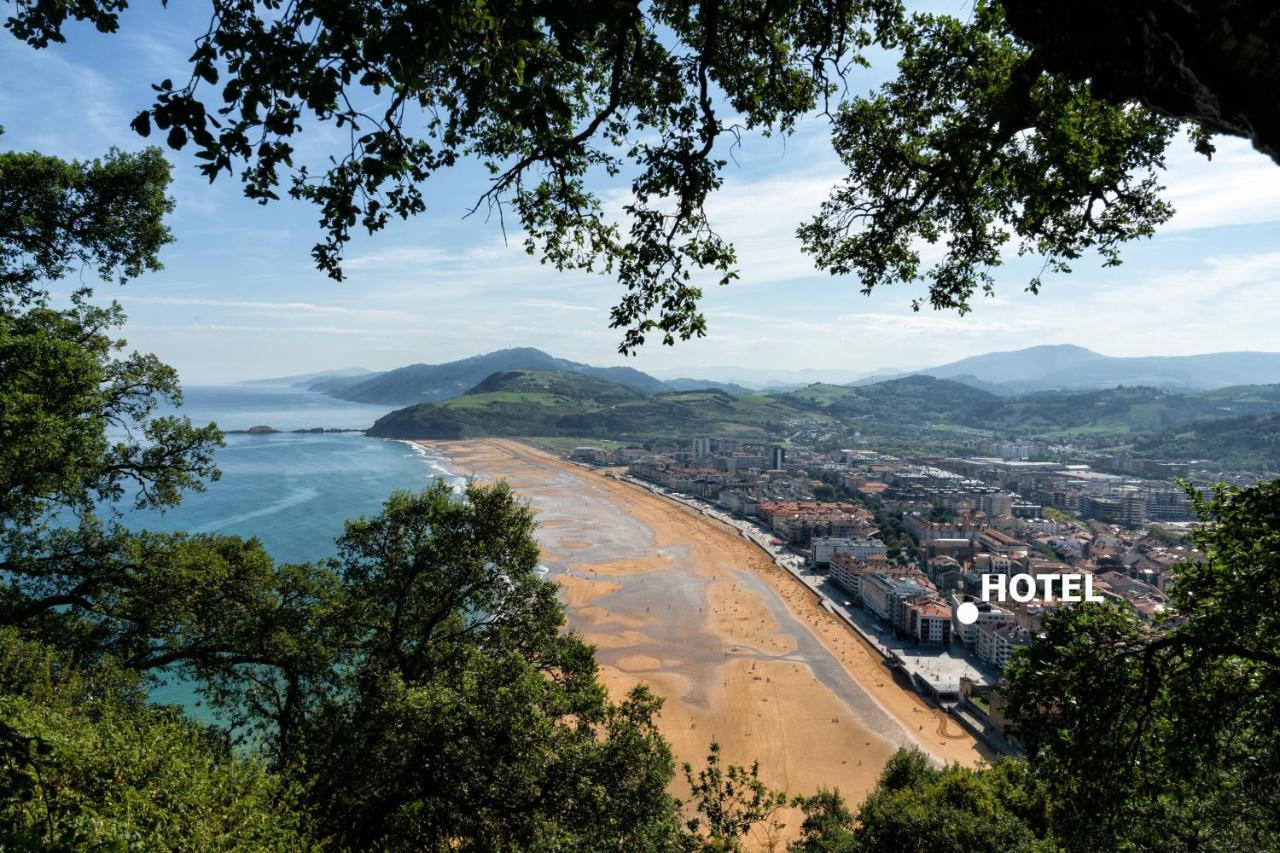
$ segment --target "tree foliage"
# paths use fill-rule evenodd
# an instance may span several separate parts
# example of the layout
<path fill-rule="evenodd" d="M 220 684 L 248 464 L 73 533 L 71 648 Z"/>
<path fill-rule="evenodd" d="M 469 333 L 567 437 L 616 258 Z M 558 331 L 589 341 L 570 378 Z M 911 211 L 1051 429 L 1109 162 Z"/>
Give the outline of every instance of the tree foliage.
<path fill-rule="evenodd" d="M 783 826 L 777 817 L 779 810 L 788 805 L 787 794 L 771 789 L 760 779 L 758 762 L 749 768 L 736 765 L 722 766 L 719 743 L 711 742 L 705 766 L 695 774 L 691 765 L 687 763 L 682 768 L 691 794 L 691 803 L 694 813 L 686 822 L 692 847 L 709 851 L 739 851 L 744 842 L 754 834 L 768 840 Z"/>
<path fill-rule="evenodd" d="M 85 671 L 46 644 L 19 639 L 11 628 L 0 629 L 0 844 L 7 849 L 75 849 L 306 850 L 314 847 L 297 804 L 297 791 L 287 779 L 268 773 L 261 763 L 236 755 L 217 733 L 185 717 L 181 710 L 148 706 L 144 683 L 135 674 L 106 661 Z"/>
<path fill-rule="evenodd" d="M 1272 605 L 1280 591 L 1280 482 L 1272 481 L 1242 490 L 1219 487 L 1210 498 L 1194 493 L 1197 509 L 1206 526 L 1191 538 L 1208 559 L 1180 563 L 1170 595 L 1178 616 L 1165 624 L 1147 625 L 1128 612 L 1107 606 L 1062 608 L 1046 621 L 1045 634 L 1010 666 L 1009 712 L 1053 801 L 1053 821 L 1081 845 L 1197 850 L 1273 849 L 1280 844 L 1280 804 L 1274 782 L 1280 775 L 1276 722 L 1280 717 L 1280 629 Z"/>
<path fill-rule="evenodd" d="M 1044 813 L 1045 805 L 1022 765 L 1006 760 L 992 766 L 970 769 L 954 765 L 938 768 L 919 750 L 899 750 L 888 762 L 875 789 L 859 807 L 856 817 L 848 810 L 838 792 L 824 791 L 800 801 L 806 816 L 801 837 L 791 848 L 792 852 L 827 851 L 834 853 L 891 853 L 920 850 L 1040 853 L 1062 849 L 1048 834 Z"/>
<path fill-rule="evenodd" d="M 994 293 L 994 273 L 1007 249 L 1042 259 L 1043 271 L 1064 272 L 1087 250 L 1097 250 L 1107 264 L 1118 264 L 1120 244 L 1152 233 L 1173 211 L 1159 196 L 1158 174 L 1177 123 L 1142 110 L 1093 98 L 1087 83 L 1049 74 L 1035 50 L 1012 37 L 997 3 L 981 2 L 968 22 L 947 16 L 915 15 L 903 30 L 897 76 L 872 95 L 844 103 L 835 115 L 833 143 L 850 172 L 813 219 L 800 228 L 801 239 L 820 267 L 836 274 L 857 276 L 864 292 L 893 283 L 926 282 L 930 306 L 968 312 L 974 292 Z M 936 243 L 946 247 L 938 262 L 926 267 L 923 256 Z M 1037 292 L 1042 278 L 1037 274 L 1027 287 Z"/>
<path fill-rule="evenodd" d="M 37 298 L 44 292 L 39 285 L 88 268 L 104 279 L 113 278 L 122 283 L 147 271 L 159 269 L 158 250 L 173 239 L 162 218 L 172 210 L 172 202 L 165 194 L 170 178 L 170 166 L 158 148 L 150 148 L 134 154 L 112 150 L 107 156 L 90 162 L 67 161 L 38 153 L 0 153 L 0 305 L 21 304 Z"/>
<path fill-rule="evenodd" d="M 427 209 L 429 179 L 467 158 L 484 163 L 492 178 L 472 209 L 517 220 L 526 250 L 558 268 L 598 271 L 618 278 L 624 293 L 611 314 L 627 353 L 653 335 L 668 343 L 705 333 L 700 284 L 737 278 L 736 254 L 706 214 L 706 201 L 723 183 L 728 156 L 744 132 L 790 133 L 800 118 L 818 112 L 833 118 L 833 144 L 851 172 L 798 234 L 820 268 L 855 277 L 864 291 L 892 283 L 925 283 L 928 296 L 913 303 L 968 311 L 975 292 L 992 293 L 995 269 L 1009 250 L 1041 258 L 1043 270 L 1028 282 L 1037 291 L 1044 272 L 1065 272 L 1088 251 L 1118 264 L 1123 243 L 1149 235 L 1173 212 L 1161 196 L 1158 174 L 1179 123 L 1190 124 L 1201 150 L 1211 154 L 1213 133 L 1243 135 L 1275 153 L 1275 103 L 1254 93 L 1274 88 L 1275 20 L 1262 0 L 1190 8 L 1172 0 L 1124 4 L 1053 4 L 1038 0 L 982 0 L 968 17 L 908 14 L 897 0 L 732 0 L 595 3 L 570 0 L 429 4 L 210 0 L 212 15 L 183 72 L 157 83 L 154 103 L 132 122 L 139 134 L 161 133 L 173 149 L 193 145 L 209 179 L 238 172 L 248 196 L 265 203 L 284 193 L 317 205 L 323 237 L 313 250 L 318 267 L 340 280 L 344 247 L 357 227 L 372 232 Z M 74 19 L 114 33 L 126 3 L 113 0 L 23 0 L 5 26 L 35 48 L 61 41 Z M 875 51 L 898 60 L 897 75 L 874 93 L 850 96 L 846 75 Z M 296 140 L 305 128 L 323 125 L 341 131 L 326 164 L 300 162 Z M 618 210 L 605 203 L 600 186 L 629 181 L 629 195 Z"/>
<path fill-rule="evenodd" d="M 1114 103 L 1137 102 L 1160 114 L 1191 120 L 1198 126 L 1201 151 L 1213 154 L 1207 135 L 1219 133 L 1249 138 L 1257 149 L 1280 162 L 1280 114 L 1265 94 L 1280 85 L 1280 20 L 1268 0 L 1234 0 L 1230 2 L 1188 3 L 1177 0 L 1137 0 L 1121 4 L 1098 0 L 1053 4 L 1042 0 L 1000 0 L 1015 35 L 1033 45 L 1048 69 L 1089 83 L 1093 93 Z"/>
<path fill-rule="evenodd" d="M 354 226 L 378 231 L 390 220 L 426 210 L 421 183 L 467 156 L 486 164 L 493 178 L 477 204 L 502 218 L 510 209 L 519 219 L 526 247 L 557 267 L 597 270 L 616 276 L 626 292 L 613 313 L 613 325 L 626 329 L 623 348 L 638 346 L 652 332 L 668 342 L 704 332 L 693 271 L 708 268 L 722 284 L 736 277 L 734 250 L 712 229 L 703 204 L 723 181 L 723 140 L 748 130 L 789 131 L 797 120 L 834 93 L 842 72 L 896 15 L 895 0 L 782 0 L 763 7 L 745 2 L 600 3 L 563 0 L 449 4 L 349 3 L 312 0 L 285 5 L 214 0 L 210 28 L 197 39 L 187 82 L 161 81 L 154 106 L 137 116 L 133 127 L 145 136 L 158 129 L 175 149 L 193 143 L 210 179 L 239 168 L 248 196 L 265 202 L 281 190 L 318 205 L 325 237 L 313 250 L 319 267 L 341 279 L 341 254 Z M 37 48 L 62 39 L 67 18 L 90 20 L 102 31 L 115 31 L 122 3 L 47 3 L 21 4 L 7 27 Z M 352 140 L 320 172 L 294 161 L 296 136 L 307 124 L 332 124 Z M 627 173 L 632 195 L 616 218 L 590 186 L 592 178 Z"/>
<path fill-rule="evenodd" d="M 505 486 L 470 485 L 459 499 L 442 481 L 422 493 L 393 495 L 380 516 L 349 523 L 332 570 L 341 581 L 339 617 L 344 627 L 331 691 L 309 700 L 310 711 L 290 761 L 306 765 L 312 809 L 339 844 L 350 848 L 472 846 L 520 849 L 644 849 L 675 838 L 674 803 L 665 790 L 674 770 L 669 749 L 654 725 L 660 702 L 640 687 L 621 703 L 610 702 L 598 681 L 592 651 L 575 634 L 563 632 L 564 614 L 551 584 L 537 576 L 538 552 L 531 535 L 532 517 Z"/>
<path fill-rule="evenodd" d="M 67 308 L 54 308 L 47 289 L 77 261 L 123 274 L 156 266 L 166 203 L 150 204 L 139 220 L 126 200 L 83 197 L 83 211 L 23 214 L 2 224 L 25 248 L 12 256 L 0 311 L 0 762 L 0 798 L 6 845 L 66 847 L 94 846 L 301 849 L 315 844 L 337 849 L 398 848 L 620 850 L 672 848 L 682 843 L 675 800 L 665 791 L 674 771 L 669 749 L 654 725 L 660 702 L 642 688 L 612 702 L 598 681 L 591 648 L 564 628 L 564 612 L 550 583 L 540 579 L 531 512 L 504 486 L 471 485 L 459 496 L 442 482 L 419 494 L 393 494 L 380 515 L 350 522 L 332 560 L 305 565 L 277 565 L 257 541 L 230 536 L 130 530 L 120 525 L 114 509 L 123 500 L 163 509 L 212 476 L 218 428 L 154 414 L 160 399 L 179 400 L 177 375 L 150 355 L 119 355 L 125 345 L 109 332 L 124 319 L 118 307 L 96 308 L 87 289 L 75 291 Z M 218 722 L 207 725 L 147 704 L 147 694 L 160 677 L 184 679 L 203 695 Z M 162 201 L 167 174 L 152 154 L 117 162 L 119 184 Z M 98 167 L 44 160 L 45 199 L 57 197 L 60 182 Z M 28 161 L 27 155 L 0 155 L 0 165 Z"/>

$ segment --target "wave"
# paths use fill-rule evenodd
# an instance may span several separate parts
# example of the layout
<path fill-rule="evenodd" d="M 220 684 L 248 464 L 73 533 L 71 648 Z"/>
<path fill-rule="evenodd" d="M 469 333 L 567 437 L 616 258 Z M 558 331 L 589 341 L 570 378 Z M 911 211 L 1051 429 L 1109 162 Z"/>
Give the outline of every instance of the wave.
<path fill-rule="evenodd" d="M 301 487 L 293 490 L 289 494 L 266 506 L 254 510 L 225 517 L 193 528 L 193 532 L 213 532 L 229 526 L 239 524 L 252 519 L 269 516 L 314 499 L 319 496 L 320 490 L 309 487 Z"/>
<path fill-rule="evenodd" d="M 408 447 L 414 455 L 418 457 L 431 468 L 435 476 L 446 479 L 455 494 L 461 494 L 465 488 L 465 478 L 455 473 L 448 467 L 450 460 L 442 454 L 433 451 L 430 447 L 415 441 L 402 439 L 387 439 Z"/>

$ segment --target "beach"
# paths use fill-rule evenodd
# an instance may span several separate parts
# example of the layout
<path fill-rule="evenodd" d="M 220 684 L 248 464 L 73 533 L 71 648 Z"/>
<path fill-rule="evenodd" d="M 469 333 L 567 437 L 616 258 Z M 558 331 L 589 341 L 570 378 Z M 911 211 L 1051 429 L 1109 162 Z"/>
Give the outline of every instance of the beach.
<path fill-rule="evenodd" d="M 665 699 L 659 726 L 671 743 L 678 763 L 703 764 L 710 741 L 719 741 L 725 761 L 749 766 L 758 760 L 763 781 L 794 794 L 811 794 L 821 787 L 838 787 L 853 806 L 873 787 L 886 760 L 900 746 L 916 746 L 941 761 L 970 765 L 993 756 L 954 721 L 901 684 L 867 643 L 817 604 L 811 593 L 735 529 L 642 488 L 515 441 L 423 442 L 448 460 L 452 471 L 486 480 L 506 479 L 537 515 L 537 536 L 550 579 L 559 584 L 571 627 L 596 647 L 603 681 L 617 697 L 641 681 Z"/>

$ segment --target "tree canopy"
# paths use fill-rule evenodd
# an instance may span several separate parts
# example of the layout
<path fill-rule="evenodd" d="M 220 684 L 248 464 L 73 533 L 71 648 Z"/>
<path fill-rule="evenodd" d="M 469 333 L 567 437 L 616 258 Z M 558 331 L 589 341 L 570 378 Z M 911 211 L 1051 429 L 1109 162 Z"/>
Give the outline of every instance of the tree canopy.
<path fill-rule="evenodd" d="M 666 343 L 705 333 L 700 286 L 737 278 L 736 254 L 706 214 L 706 201 L 723 183 L 731 147 L 745 133 L 791 133 L 800 118 L 819 112 L 831 117 L 835 147 L 850 173 L 798 234 L 820 268 L 853 278 L 864 292 L 893 282 L 926 286 L 914 304 L 967 311 L 974 293 L 988 293 L 1006 251 L 1039 257 L 1045 272 L 1065 272 L 1088 251 L 1118 264 L 1123 243 L 1149 235 L 1172 214 L 1157 179 L 1178 127 L 1187 127 L 1205 154 L 1215 133 L 1244 136 L 1275 158 L 1280 117 L 1273 100 L 1279 23 L 1264 0 L 1188 5 L 1178 2 L 1054 4 L 1038 0 L 981 0 L 967 18 L 909 13 L 898 0 L 804 0 L 600 3 L 565 0 L 438 4 L 309 0 L 286 4 L 212 0 L 209 27 L 196 35 L 188 66 L 156 84 L 155 102 L 132 122 L 139 134 L 161 133 L 173 149 L 193 145 L 209 179 L 238 172 L 248 196 L 266 203 L 284 193 L 317 205 L 323 236 L 313 250 L 318 267 L 340 280 L 343 250 L 355 227 L 373 231 L 427 209 L 429 178 L 469 157 L 486 164 L 492 180 L 477 192 L 476 209 L 517 220 L 526 249 L 559 268 L 597 271 L 616 277 L 624 291 L 611 316 L 627 353 L 654 335 Z M 13 35 L 38 48 L 66 39 L 70 21 L 86 21 L 104 33 L 118 30 L 123 0 L 22 0 L 5 23 Z M 897 74 L 876 92 L 851 93 L 847 75 L 874 53 L 897 58 Z M 343 131 L 325 164 L 298 162 L 295 138 L 317 124 Z M 603 203 L 600 186 L 629 181 L 630 194 L 619 213 Z M 920 249 L 930 243 L 943 248 L 941 261 L 925 264 Z"/>
<path fill-rule="evenodd" d="M 565 627 L 553 584 L 539 578 L 532 514 L 505 486 L 470 486 L 459 496 L 441 481 L 420 494 L 393 494 L 379 516 L 350 521 L 331 561 L 278 565 L 257 541 L 232 536 L 132 530 L 121 525 L 116 509 L 123 500 L 162 509 L 216 476 L 217 427 L 155 413 L 161 399 L 180 400 L 176 373 L 150 355 L 130 354 L 112 332 L 124 319 L 118 306 L 96 307 L 86 287 L 57 309 L 47 289 L 74 264 L 114 278 L 158 267 L 169 169 L 157 151 L 108 157 L 113 178 L 101 184 L 102 165 L 0 153 L 0 171 L 24 176 L 9 199 L 19 213 L 0 222 L 0 242 L 22 248 L 6 255 L 0 302 L 0 812 L 5 846 L 327 849 L 403 848 L 604 850 L 663 849 L 683 845 L 677 802 L 667 792 L 674 762 L 654 723 L 661 703 L 642 687 L 613 702 L 597 679 L 592 649 Z M 148 695 L 162 677 L 185 679 L 213 711 L 216 723 L 198 723 L 179 709 L 152 706 Z"/>

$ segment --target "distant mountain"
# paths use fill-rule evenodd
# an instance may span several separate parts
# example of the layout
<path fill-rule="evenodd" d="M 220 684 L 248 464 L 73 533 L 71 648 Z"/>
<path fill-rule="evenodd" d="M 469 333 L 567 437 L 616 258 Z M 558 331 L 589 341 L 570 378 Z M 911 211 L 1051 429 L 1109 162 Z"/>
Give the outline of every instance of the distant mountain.
<path fill-rule="evenodd" d="M 700 434 L 765 439 L 803 432 L 833 438 L 854 434 L 909 446 L 924 440 L 935 446 L 976 437 L 1032 438 L 1098 447 L 1132 446 L 1136 451 L 1173 459 L 1203 458 L 1241 467 L 1272 467 L 1273 451 L 1280 439 L 1280 385 L 1247 385 L 1185 394 L 1146 386 L 1001 396 L 960 381 L 917 375 L 857 387 L 818 383 L 794 391 L 772 394 L 730 392 L 719 388 L 646 394 L 621 384 L 578 373 L 516 370 L 495 372 L 456 398 L 410 406 L 385 416 L 371 429 L 370 435 L 401 438 L 446 439 L 486 436 L 560 436 L 630 440 L 687 439 Z"/>
<path fill-rule="evenodd" d="M 665 379 L 665 384 L 668 389 L 676 391 L 691 391 L 713 389 L 717 389 L 734 393 L 748 394 L 753 393 L 753 389 L 731 382 L 722 382 L 714 380 L 704 380 L 687 378 Z"/>
<path fill-rule="evenodd" d="M 350 367 L 283 377 L 248 380 L 237 383 L 243 385 L 263 385 L 309 387 L 315 383 L 330 379 L 347 380 L 371 376 L 374 372 L 364 368 L 356 367 Z"/>
<path fill-rule="evenodd" d="M 1142 386 L 1186 391 L 1203 390 L 1254 383 L 1280 383 L 1280 353 L 1256 352 L 1230 352 L 1182 356 L 1110 357 L 1075 345 L 1044 345 L 1013 351 L 992 352 L 927 369 L 918 373 L 959 381 L 1001 394 L 1010 395 L 1049 390 L 1074 390 Z M 870 376 L 853 384 L 859 385 L 883 381 L 883 376 Z"/>
<path fill-rule="evenodd" d="M 918 428 L 940 425 L 958 425 L 981 428 L 1002 404 L 1001 398 L 963 383 L 920 375 L 891 380 L 855 388 L 840 385 L 818 384 L 774 396 L 797 407 L 843 419 L 858 420 L 863 431 L 901 427 Z"/>
<path fill-rule="evenodd" d="M 381 437 L 428 439 L 453 439 L 484 436 L 563 436 L 635 438 L 647 436 L 684 436 L 710 434 L 730 434 L 741 437 L 762 437 L 794 419 L 806 417 L 806 413 L 780 400 L 755 394 L 736 394 L 717 389 L 670 392 L 648 396 L 623 385 L 573 373 L 538 371 L 504 371 L 490 375 L 464 395 L 447 400 L 411 406 L 386 415 L 375 423 L 368 434 Z M 825 415 L 817 415 L 818 420 L 829 421 Z"/>
<path fill-rule="evenodd" d="M 519 370 L 531 370 L 579 374 L 617 383 L 645 394 L 657 393 L 668 389 L 665 383 L 631 367 L 597 367 L 554 357 L 537 349 L 524 347 L 508 349 L 441 364 L 415 364 L 378 374 L 353 383 L 329 383 L 313 388 L 341 399 L 357 402 L 388 404 L 408 404 L 446 400 L 463 394 L 494 373 Z"/>
<path fill-rule="evenodd" d="M 748 368 L 722 365 L 697 368 L 697 373 L 706 379 L 728 384 L 734 384 L 758 391 L 765 389 L 784 388 L 795 389 L 818 383 L 847 383 L 859 379 L 863 374 L 856 369 L 832 368 L 775 369 L 771 368 Z"/>

